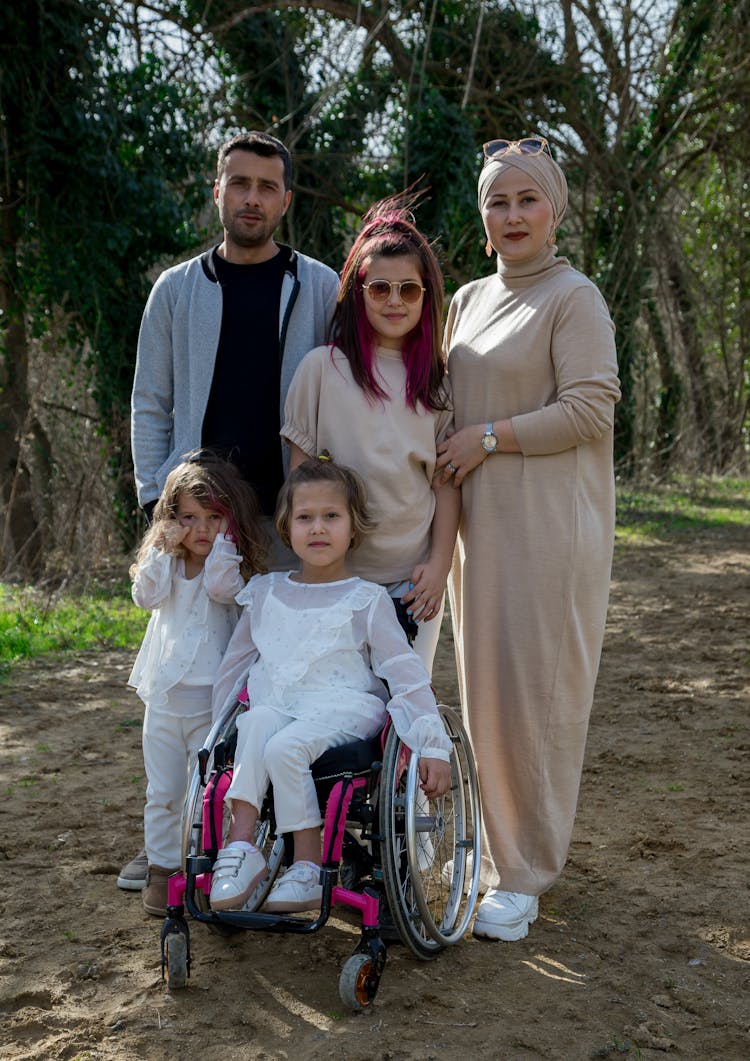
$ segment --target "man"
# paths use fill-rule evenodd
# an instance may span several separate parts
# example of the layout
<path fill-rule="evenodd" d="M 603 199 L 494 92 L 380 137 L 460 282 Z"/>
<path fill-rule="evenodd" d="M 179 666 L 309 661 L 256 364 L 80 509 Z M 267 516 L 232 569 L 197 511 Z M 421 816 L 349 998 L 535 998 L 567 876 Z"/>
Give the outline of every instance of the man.
<path fill-rule="evenodd" d="M 292 169 L 288 151 L 278 139 L 257 131 L 235 137 L 220 148 L 213 194 L 225 234 L 221 245 L 165 272 L 157 279 L 146 306 L 140 332 L 132 402 L 132 450 L 139 501 L 149 516 L 169 471 L 190 451 L 206 445 L 232 456 L 258 491 L 265 514 L 271 517 L 283 476 L 283 446 L 278 434 L 287 389 L 298 363 L 309 350 L 325 341 L 338 290 L 338 276 L 327 266 L 274 241 L 273 234 L 290 205 Z"/>
<path fill-rule="evenodd" d="M 279 434 L 287 390 L 297 365 L 309 350 L 325 342 L 338 291 L 338 276 L 329 267 L 274 240 L 274 234 L 291 202 L 292 162 L 284 143 L 269 135 L 255 131 L 234 137 L 220 147 L 213 193 L 224 236 L 219 246 L 163 272 L 154 285 L 145 308 L 140 331 L 132 399 L 132 449 L 138 500 L 149 518 L 170 470 L 190 451 L 206 446 L 232 459 L 255 488 L 265 515 L 270 521 L 285 473 L 286 451 Z M 146 884 L 146 856 L 144 851 L 122 869 L 117 884 L 128 890 L 141 890 Z M 288 566 L 277 539 L 272 550 L 271 568 Z"/>

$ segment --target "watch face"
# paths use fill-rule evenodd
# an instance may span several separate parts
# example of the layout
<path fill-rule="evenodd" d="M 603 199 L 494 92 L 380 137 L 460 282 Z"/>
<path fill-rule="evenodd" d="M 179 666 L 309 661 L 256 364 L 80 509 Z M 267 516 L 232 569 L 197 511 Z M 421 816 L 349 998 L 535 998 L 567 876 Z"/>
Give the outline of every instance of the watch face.
<path fill-rule="evenodd" d="M 493 434 L 486 434 L 482 437 L 481 444 L 485 451 L 490 452 L 494 452 L 497 447 L 497 437 Z"/>

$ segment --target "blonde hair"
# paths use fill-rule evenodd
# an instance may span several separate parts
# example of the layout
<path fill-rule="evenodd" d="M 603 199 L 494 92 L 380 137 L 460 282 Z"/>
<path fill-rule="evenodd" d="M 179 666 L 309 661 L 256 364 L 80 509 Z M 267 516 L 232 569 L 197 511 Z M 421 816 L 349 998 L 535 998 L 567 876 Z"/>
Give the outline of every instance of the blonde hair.
<path fill-rule="evenodd" d="M 180 497 L 187 493 L 203 507 L 220 512 L 228 523 L 228 532 L 233 538 L 241 557 L 240 572 L 246 581 L 254 574 L 265 571 L 269 540 L 263 528 L 260 507 L 254 490 L 233 464 L 220 458 L 209 450 L 199 450 L 186 455 L 185 459 L 169 473 L 161 495 L 154 509 L 152 524 L 144 536 L 130 571 L 132 579 L 152 547 L 164 548 L 164 524 L 171 520 L 176 520 Z M 187 550 L 182 544 L 171 550 L 175 556 L 187 558 Z"/>
<path fill-rule="evenodd" d="M 326 483 L 338 486 L 343 493 L 351 519 L 353 536 L 350 548 L 356 549 L 366 535 L 376 526 L 376 522 L 369 513 L 365 486 L 359 475 L 350 468 L 335 464 L 331 457 L 326 453 L 319 457 L 309 459 L 300 464 L 290 473 L 279 494 L 275 515 L 275 525 L 280 538 L 287 547 L 291 547 L 289 528 L 295 489 L 302 485 L 314 483 Z"/>

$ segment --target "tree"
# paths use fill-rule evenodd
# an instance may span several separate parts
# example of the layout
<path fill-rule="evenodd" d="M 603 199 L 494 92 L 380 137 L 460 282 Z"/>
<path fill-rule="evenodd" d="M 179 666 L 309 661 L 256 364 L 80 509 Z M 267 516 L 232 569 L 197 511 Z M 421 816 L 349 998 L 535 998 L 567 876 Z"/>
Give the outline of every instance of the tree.
<path fill-rule="evenodd" d="M 217 44 L 234 79 L 224 119 L 251 116 L 253 122 L 278 134 L 293 149 L 298 169 L 297 192 L 289 218 L 298 242 L 338 268 L 357 218 L 376 199 L 418 182 L 427 191 L 418 221 L 449 249 L 444 264 L 452 286 L 471 278 L 482 263 L 483 240 L 474 204 L 481 141 L 495 134 L 498 124 L 517 124 L 519 114 L 534 125 L 548 112 L 548 97 L 555 83 L 557 64 L 539 39 L 539 22 L 502 4 L 467 0 L 387 0 L 371 4 L 333 0 L 279 3 L 223 0 L 189 7 L 188 15 L 200 12 L 201 26 Z"/>
<path fill-rule="evenodd" d="M 481 142 L 494 136 L 540 132 L 549 138 L 571 184 L 571 207 L 560 234 L 564 252 L 599 284 L 615 318 L 624 398 L 617 409 L 616 448 L 619 471 L 632 475 L 644 465 L 663 474 L 682 455 L 708 471 L 732 468 L 746 460 L 748 423 L 748 173 L 750 145 L 743 116 L 750 83 L 748 0 L 733 4 L 711 0 L 516 0 L 260 0 L 87 0 L 14 3 L 0 7 L 0 310 L 1 568 L 15 560 L 37 570 L 44 554 L 47 502 L 34 508 L 32 482 L 55 480 L 55 456 L 28 385 L 29 343 L 60 334 L 86 366 L 111 461 L 119 464 L 118 505 L 126 512 L 133 504 L 125 432 L 137 328 L 153 265 L 195 249 L 198 212 L 208 203 L 209 150 L 240 128 L 257 127 L 276 133 L 292 147 L 296 162 L 295 195 L 281 237 L 339 268 L 362 213 L 375 199 L 415 184 L 424 190 L 416 220 L 441 243 L 448 290 L 494 266 L 485 259 L 475 196 Z"/>
<path fill-rule="evenodd" d="M 681 151 L 672 171 L 674 189 L 665 226 L 669 228 L 674 255 L 663 266 L 669 282 L 661 290 L 665 314 L 675 330 L 675 345 L 684 360 L 686 403 L 683 413 L 686 454 L 710 471 L 725 472 L 742 466 L 748 451 L 748 407 L 750 400 L 750 261 L 750 191 L 746 182 L 750 161 L 750 134 L 745 117 L 747 95 L 750 90 L 750 63 L 747 46 L 750 3 L 722 5 L 703 53 L 696 90 L 699 105 L 681 126 Z"/>
<path fill-rule="evenodd" d="M 101 0 L 47 0 L 30 5 L 17 2 L 0 7 L 0 147 L 3 161 L 0 224 L 0 305 L 2 312 L 0 360 L 0 485 L 4 510 L 0 530 L 0 569 L 40 573 L 47 549 L 48 509 L 55 504 L 50 489 L 36 505 L 32 483 L 33 467 L 45 469 L 41 481 L 51 484 L 53 453 L 34 408 L 28 380 L 29 342 L 64 320 L 66 340 L 86 361 L 104 433 L 122 445 L 137 329 L 148 288 L 146 272 L 163 255 L 176 254 L 195 240 L 191 219 L 196 201 L 196 177 L 206 164 L 192 125 L 194 107 L 187 92 L 167 78 L 162 60 L 149 53 L 126 60 L 115 8 Z"/>

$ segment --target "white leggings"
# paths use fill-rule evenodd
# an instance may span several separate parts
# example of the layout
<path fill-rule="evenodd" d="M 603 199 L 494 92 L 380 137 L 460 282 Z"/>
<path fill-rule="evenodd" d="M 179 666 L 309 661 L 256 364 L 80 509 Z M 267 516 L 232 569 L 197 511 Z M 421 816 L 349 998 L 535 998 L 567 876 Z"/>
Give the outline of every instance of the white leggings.
<path fill-rule="evenodd" d="M 205 704 L 206 712 L 184 716 L 147 706 L 144 719 L 142 742 L 144 763 L 147 780 L 146 804 L 144 810 L 145 845 L 149 863 L 171 871 L 181 866 L 181 831 L 183 808 L 190 776 L 200 749 L 211 726 L 211 687 L 178 687 L 168 693 L 168 707 L 171 711 L 196 710 Z"/>
<path fill-rule="evenodd" d="M 270 781 L 274 788 L 274 806 L 278 834 L 292 832 L 321 825 L 322 819 L 310 767 L 326 750 L 347 743 L 353 739 L 351 735 L 335 731 L 325 731 L 306 720 L 297 720 L 269 706 L 254 706 L 237 718 L 237 745 L 233 778 L 226 795 L 226 799 L 240 799 L 260 810 Z"/>

